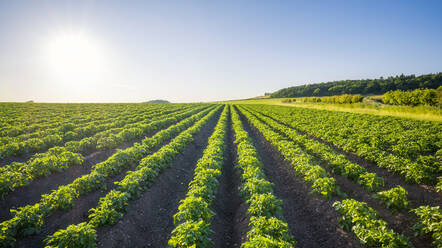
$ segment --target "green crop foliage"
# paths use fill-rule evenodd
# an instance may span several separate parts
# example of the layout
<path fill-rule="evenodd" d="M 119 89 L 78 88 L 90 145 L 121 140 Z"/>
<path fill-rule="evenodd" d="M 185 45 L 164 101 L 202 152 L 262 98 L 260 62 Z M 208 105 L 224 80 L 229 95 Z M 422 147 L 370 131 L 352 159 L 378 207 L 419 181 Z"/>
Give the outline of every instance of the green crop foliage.
<path fill-rule="evenodd" d="M 346 199 L 346 200 L 335 202 L 333 205 L 335 208 L 342 216 L 339 221 L 339 225 L 344 229 L 348 231 L 352 230 L 360 240 L 362 244 L 372 247 L 412 247 L 412 246 L 408 239 L 401 235 L 397 234 L 392 230 L 387 227 L 387 223 L 385 221 L 377 219 L 377 212 L 368 207 L 366 203 L 357 201 L 352 199 Z"/>
<path fill-rule="evenodd" d="M 273 194 L 273 184 L 266 180 L 263 170 L 263 165 L 259 158 L 258 153 L 251 139 L 248 134 L 244 129 L 242 122 L 235 108 L 231 106 L 231 112 L 233 128 L 235 133 L 235 143 L 237 147 L 237 156 L 238 158 L 236 168 L 240 169 L 242 182 L 240 195 L 249 205 L 247 212 L 250 222 L 250 230 L 247 234 L 248 240 L 241 245 L 242 248 L 253 247 L 283 247 L 292 248 L 296 243 L 288 228 L 287 224 L 282 217 L 282 201 L 276 198 Z"/>
<path fill-rule="evenodd" d="M 398 186 L 389 190 L 379 192 L 374 195 L 374 197 L 378 199 L 385 205 L 389 208 L 393 210 L 394 214 L 395 213 L 408 207 L 409 203 L 407 199 L 408 192 L 402 187 Z"/>
<path fill-rule="evenodd" d="M 185 199 L 181 200 L 178 208 L 178 212 L 174 215 L 173 219 L 176 226 L 168 243 L 170 247 L 210 247 L 214 244 L 210 239 L 211 230 L 210 229 L 210 221 L 215 213 L 210 208 L 211 203 L 215 196 L 219 184 L 218 179 L 221 174 L 221 171 L 224 160 L 225 139 L 227 126 L 227 119 L 229 112 L 229 108 L 225 106 L 223 111 L 213 133 L 209 138 L 207 147 L 205 148 L 202 156 L 198 161 L 195 170 L 193 179 L 189 184 L 188 190 Z"/>
<path fill-rule="evenodd" d="M 435 207 L 426 206 L 422 206 L 416 209 L 412 209 L 411 212 L 415 213 L 418 217 L 418 221 L 413 228 L 416 230 L 415 235 L 431 234 L 433 239 L 433 246 L 438 248 L 442 247 L 442 212 L 439 206 Z"/>
<path fill-rule="evenodd" d="M 192 134 L 196 133 L 201 127 L 217 110 L 213 108 L 201 107 L 197 107 L 182 114 L 156 121 L 149 124 L 151 130 L 155 130 L 182 120 L 180 123 L 171 126 L 171 128 L 162 131 L 151 137 L 145 138 L 144 144 L 155 144 L 151 146 L 135 143 L 133 146 L 124 150 L 119 150 L 105 161 L 94 165 L 90 173 L 79 178 L 69 185 L 61 186 L 50 194 L 42 196 L 40 202 L 20 208 L 14 214 L 16 215 L 11 219 L 0 223 L 0 246 L 13 246 L 15 242 L 16 237 L 30 235 L 39 231 L 44 221 L 44 219 L 57 209 L 63 210 L 71 207 L 73 202 L 80 194 L 84 195 L 94 190 L 104 187 L 107 179 L 120 173 L 126 168 L 135 166 L 138 162 L 142 163 L 142 158 L 150 153 L 151 150 L 160 145 L 193 124 L 195 121 L 199 120 L 198 124 L 192 129 Z M 125 208 L 119 208 L 115 211 L 106 204 L 112 201 L 124 206 L 125 198 L 134 197 L 128 193 L 126 194 L 113 194 L 101 201 L 99 207 L 95 208 L 92 212 L 91 218 L 94 218 L 94 225 L 112 223 L 121 216 L 119 213 L 123 212 Z M 177 148 L 183 149 L 182 143 L 192 141 L 191 136 L 186 131 L 182 138 L 174 140 L 174 143 Z M 159 153 L 164 157 L 158 162 L 163 161 L 158 166 L 164 165 L 170 161 L 171 155 L 164 152 Z M 176 155 L 177 151 L 166 145 L 164 150 L 169 151 Z M 53 239 L 51 245 L 55 244 L 58 239 Z M 88 228 L 94 228 L 96 227 L 88 224 Z M 160 144 L 155 140 L 161 140 Z M 145 179 L 149 177 L 141 177 Z"/>
<path fill-rule="evenodd" d="M 361 175 L 358 182 L 367 190 L 372 192 L 378 190 L 384 186 L 384 180 L 376 175 L 375 173 L 371 173 L 365 172 L 367 173 L 361 174 Z"/>
<path fill-rule="evenodd" d="M 77 225 L 70 225 L 67 229 L 58 231 L 52 235 L 45 239 L 46 248 L 70 248 L 74 247 L 91 248 L 96 248 L 95 238 L 96 240 L 96 231 L 88 224 L 83 222 Z"/>

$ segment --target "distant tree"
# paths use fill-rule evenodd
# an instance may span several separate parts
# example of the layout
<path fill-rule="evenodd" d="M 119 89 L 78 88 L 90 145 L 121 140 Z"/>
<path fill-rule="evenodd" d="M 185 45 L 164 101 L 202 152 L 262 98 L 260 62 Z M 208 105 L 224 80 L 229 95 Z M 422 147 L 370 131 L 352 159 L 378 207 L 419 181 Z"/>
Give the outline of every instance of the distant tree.
<path fill-rule="evenodd" d="M 313 95 L 319 95 L 320 91 L 320 88 L 316 88 L 313 92 Z"/>
<path fill-rule="evenodd" d="M 442 85 L 442 73 L 437 73 L 435 74 L 429 74 L 418 76 L 401 74 L 399 76 L 375 79 L 345 80 L 304 85 L 286 88 L 276 91 L 269 96 L 275 98 L 290 97 L 328 96 L 347 94 L 383 94 L 390 91 L 397 90 L 401 90 L 406 91 L 421 88 L 435 89 Z"/>
<path fill-rule="evenodd" d="M 166 100 L 162 100 L 158 99 L 159 100 L 152 100 L 145 103 L 168 103 L 170 102 Z"/>

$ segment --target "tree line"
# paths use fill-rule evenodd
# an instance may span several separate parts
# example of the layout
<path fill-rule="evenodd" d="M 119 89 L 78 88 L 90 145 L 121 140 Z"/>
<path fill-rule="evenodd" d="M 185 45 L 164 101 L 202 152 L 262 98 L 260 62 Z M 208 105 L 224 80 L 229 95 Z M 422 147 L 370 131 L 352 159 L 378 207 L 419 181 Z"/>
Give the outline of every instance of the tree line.
<path fill-rule="evenodd" d="M 298 102 L 314 102 L 335 103 L 355 103 L 362 102 L 363 98 L 362 96 L 357 94 L 355 95 L 348 94 L 344 94 L 344 95 L 331 96 L 325 97 L 311 97 L 295 98 L 291 98 L 283 99 L 282 101 L 283 103 Z"/>
<path fill-rule="evenodd" d="M 370 94 L 383 94 L 390 91 L 398 90 L 407 91 L 422 88 L 435 89 L 442 85 L 442 72 L 432 74 L 427 74 L 416 77 L 414 74 L 410 75 L 401 75 L 393 77 L 374 79 L 346 80 L 327 82 L 297 86 L 282 89 L 270 94 L 270 98 L 297 97 L 322 96 L 329 96 L 347 94 L 361 94 L 365 95 Z"/>

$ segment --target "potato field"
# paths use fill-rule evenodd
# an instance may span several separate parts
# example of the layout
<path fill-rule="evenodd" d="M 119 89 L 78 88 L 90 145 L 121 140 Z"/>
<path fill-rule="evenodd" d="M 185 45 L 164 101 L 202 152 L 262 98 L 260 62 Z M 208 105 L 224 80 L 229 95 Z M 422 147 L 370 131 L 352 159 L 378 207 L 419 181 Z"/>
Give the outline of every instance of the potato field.
<path fill-rule="evenodd" d="M 78 104 L 0 103 L 0 247 L 238 247 L 248 248 L 329 247 L 442 247 L 442 123 L 384 116 L 281 106 L 246 104 L 180 104 L 158 103 L 128 104 Z"/>

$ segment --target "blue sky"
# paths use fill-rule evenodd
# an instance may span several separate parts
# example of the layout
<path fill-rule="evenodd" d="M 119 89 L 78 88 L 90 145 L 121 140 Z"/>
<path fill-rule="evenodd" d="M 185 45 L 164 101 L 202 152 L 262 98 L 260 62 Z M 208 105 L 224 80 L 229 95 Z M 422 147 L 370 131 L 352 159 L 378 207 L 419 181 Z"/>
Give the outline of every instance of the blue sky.
<path fill-rule="evenodd" d="M 402 74 L 422 74 L 442 71 L 442 1 L 3 1 L 0 6 L 0 101 L 20 101 L 31 100 L 49 102 L 137 102 L 152 99 L 166 99 L 177 102 L 209 101 L 253 97 L 285 87 L 309 83 L 346 79 L 374 78 Z M 66 34 L 80 34 L 88 45 L 84 49 L 71 42 L 61 42 L 61 46 L 50 45 Z M 78 56 L 64 50 L 79 51 Z M 91 57 L 95 52 L 99 58 Z"/>

